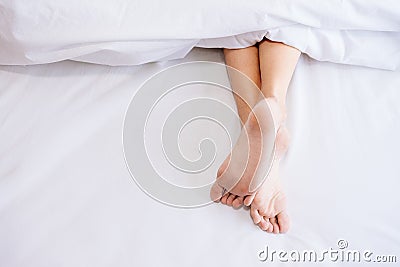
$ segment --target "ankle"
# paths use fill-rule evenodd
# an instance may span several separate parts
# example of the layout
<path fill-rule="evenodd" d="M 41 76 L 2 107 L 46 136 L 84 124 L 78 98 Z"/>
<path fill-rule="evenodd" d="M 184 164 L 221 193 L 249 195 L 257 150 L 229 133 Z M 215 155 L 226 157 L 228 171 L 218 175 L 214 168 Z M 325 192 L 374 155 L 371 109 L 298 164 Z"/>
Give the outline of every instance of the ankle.
<path fill-rule="evenodd" d="M 263 99 L 254 105 L 250 113 L 246 122 L 248 128 L 256 130 L 256 129 L 260 130 L 265 128 L 269 128 L 273 122 L 273 115 L 274 115 L 270 104 L 268 103 L 268 99 Z"/>
<path fill-rule="evenodd" d="M 286 96 L 274 92 L 279 90 L 266 90 L 270 92 L 268 94 L 264 94 L 265 99 L 269 100 L 272 102 L 276 102 L 278 105 L 280 110 L 286 119 Z M 266 89 L 262 90 L 265 91 L 265 90 Z"/>

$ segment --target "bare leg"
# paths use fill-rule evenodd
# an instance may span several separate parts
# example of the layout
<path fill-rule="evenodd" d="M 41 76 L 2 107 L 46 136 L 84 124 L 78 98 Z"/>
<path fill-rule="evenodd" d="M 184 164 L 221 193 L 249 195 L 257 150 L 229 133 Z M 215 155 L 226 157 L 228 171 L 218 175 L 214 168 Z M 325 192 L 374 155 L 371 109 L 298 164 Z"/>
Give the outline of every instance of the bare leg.
<path fill-rule="evenodd" d="M 251 214 L 253 221 L 257 224 L 264 230 L 275 233 L 286 232 L 289 227 L 289 219 L 286 213 L 286 197 L 282 190 L 279 175 L 279 161 L 287 149 L 289 141 L 288 132 L 284 124 L 286 117 L 286 108 L 285 106 L 287 90 L 301 52 L 292 47 L 279 43 L 273 42 L 266 40 L 259 44 L 259 51 L 261 75 L 262 84 L 261 89 L 263 93 L 266 97 L 274 97 L 277 101 L 280 108 L 276 110 L 274 116 L 280 123 L 280 127 L 278 131 L 275 143 L 277 148 L 276 158 L 271 171 L 259 190 L 254 194 L 245 200 L 245 204 L 251 204 Z M 268 218 L 273 227 L 262 221 L 268 222 Z"/>
<path fill-rule="evenodd" d="M 228 70 L 230 80 L 232 88 L 235 93 L 234 95 L 239 115 L 243 126 L 248 119 L 250 112 L 260 99 L 261 93 L 257 91 L 261 89 L 261 81 L 259 57 L 258 46 L 254 46 L 242 49 L 224 49 L 225 59 L 227 65 L 245 74 L 250 79 L 243 79 L 243 76 L 239 75 L 238 77 L 237 72 Z M 215 196 L 212 195 L 213 200 L 218 200 L 220 197 L 222 203 L 238 208 L 243 204 L 244 195 L 238 195 L 238 191 L 226 193 L 221 199 L 221 188 L 221 187 L 215 185 Z M 231 155 L 228 156 L 228 157 L 219 169 L 217 177 L 224 187 L 228 187 L 220 180 L 222 174 L 226 169 Z M 259 154 L 260 151 L 253 151 L 253 154 Z M 239 148 L 239 153 L 244 152 L 242 148 Z M 254 89 L 256 86 L 258 88 L 256 92 Z M 246 182 L 244 186 L 249 185 Z M 248 138 L 248 135 L 243 137 Z M 243 145 L 248 146 L 248 143 Z M 258 138 L 256 136 L 253 140 Z M 252 82 L 254 84 L 248 84 Z"/>
<path fill-rule="evenodd" d="M 259 52 L 257 46 L 247 47 L 249 48 L 237 49 L 224 49 L 225 61 L 227 65 L 234 68 L 238 70 L 244 74 L 259 88 L 261 88 L 261 78 L 260 71 Z M 246 90 L 247 88 L 246 81 L 240 78 L 234 76 L 234 72 L 233 75 L 230 75 L 230 80 L 233 91 L 238 94 L 234 94 L 239 116 L 243 125 L 247 120 L 248 116 L 252 109 L 259 100 L 258 95 L 252 90 Z M 240 95 L 244 97 L 245 101 L 237 96 Z"/>
<path fill-rule="evenodd" d="M 245 172 L 237 185 L 230 190 L 230 192 L 221 198 L 221 187 L 226 187 L 223 183 L 224 179 L 217 179 L 210 196 L 215 200 L 220 199 L 222 203 L 239 207 L 244 202 L 248 205 L 252 204 L 251 214 L 253 221 L 257 224 L 264 230 L 277 232 L 286 230 L 288 223 L 285 226 L 283 215 L 280 215 L 283 226 L 279 228 L 277 219 L 278 213 L 272 216 L 271 211 L 266 209 L 270 203 L 266 203 L 269 198 L 262 198 L 262 194 L 258 194 L 253 192 L 249 192 L 249 185 L 254 176 L 259 165 L 255 164 L 260 158 L 260 147 L 261 139 L 265 138 L 261 133 L 260 128 L 266 128 L 262 124 L 252 119 L 253 115 L 258 113 L 257 117 L 264 117 L 266 110 L 260 103 L 259 95 L 252 90 L 245 91 L 246 87 L 230 76 L 232 85 L 234 91 L 243 90 L 239 93 L 244 96 L 249 105 L 245 103 L 240 99 L 236 98 L 239 115 L 244 125 L 244 138 L 249 138 L 248 151 L 250 155 L 249 162 Z M 284 107 L 287 88 L 300 53 L 295 49 L 280 43 L 275 43 L 268 41 L 263 41 L 260 45 L 260 50 L 256 47 L 252 47 L 244 49 L 230 50 L 225 50 L 226 63 L 247 75 L 262 91 L 273 109 L 274 116 L 276 121 L 283 122 L 285 115 Z M 229 162 L 230 156 L 227 159 L 222 165 L 218 173 L 218 178 L 224 173 L 224 178 L 229 180 L 229 175 L 241 175 L 234 172 L 224 171 L 232 168 L 226 164 Z M 285 148 L 285 144 L 278 144 L 287 142 L 283 129 L 278 132 L 276 143 L 277 148 L 283 152 Z M 244 145 L 240 146 L 240 137 L 231 154 L 236 150 L 242 152 Z M 272 169 L 270 175 L 276 177 L 277 167 Z M 257 192 L 262 191 L 267 194 L 264 183 Z M 252 205 L 253 199 L 258 204 Z M 271 223 L 268 222 L 271 217 Z M 234 166 L 237 164 L 230 164 Z"/>
<path fill-rule="evenodd" d="M 264 39 L 259 45 L 259 52 L 261 75 L 262 84 L 261 89 L 265 97 L 275 97 L 281 106 L 285 108 L 286 96 L 288 87 L 300 55 L 300 51 L 294 48 L 281 43 L 273 42 Z"/>

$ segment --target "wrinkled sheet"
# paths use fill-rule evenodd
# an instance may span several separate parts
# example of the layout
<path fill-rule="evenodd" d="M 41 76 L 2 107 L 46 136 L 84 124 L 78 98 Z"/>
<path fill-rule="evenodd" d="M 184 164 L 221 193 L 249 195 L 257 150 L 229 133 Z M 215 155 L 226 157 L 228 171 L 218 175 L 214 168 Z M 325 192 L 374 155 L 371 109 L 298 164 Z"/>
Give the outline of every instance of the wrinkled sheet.
<path fill-rule="evenodd" d="M 400 166 L 398 162 L 400 127 L 400 78 L 398 73 L 367 68 L 319 62 L 302 55 L 288 92 L 288 128 L 291 133 L 291 146 L 282 163 L 282 178 L 288 197 L 288 211 L 292 220 L 291 230 L 285 235 L 266 234 L 253 225 L 247 210 L 236 210 L 217 204 L 197 209 L 177 209 L 162 204 L 145 195 L 133 181 L 125 165 L 122 144 L 123 117 L 130 99 L 144 81 L 157 72 L 182 60 L 127 67 L 112 67 L 67 61 L 58 63 L 33 66 L 0 66 L 0 266 L 14 267 L 115 266 L 125 267 L 138 266 L 289 266 L 291 263 L 260 262 L 257 255 L 268 245 L 269 249 L 290 251 L 338 249 L 337 240 L 346 240 L 349 249 L 362 251 L 368 249 L 376 255 L 396 255 L 399 262 L 400 240 L 400 217 L 397 209 L 400 205 Z M 183 61 L 202 60 L 223 62 L 222 51 L 209 49 L 194 49 Z M 353 263 L 327 262 L 323 266 L 352 266 Z M 184 99 L 196 96 L 196 92 L 188 90 L 180 96 Z M 314 262 L 292 264 L 298 266 L 315 266 Z M 216 91 L 208 97 L 219 97 Z M 367 266 L 383 266 L 376 262 Z M 195 145 L 187 143 L 188 147 L 196 149 Z M 227 98 L 228 103 L 234 104 L 232 98 Z M 219 168 L 217 161 L 211 168 Z"/>
<path fill-rule="evenodd" d="M 24 65 L 54 62 L 66 59 L 110 65 L 136 65 L 149 62 L 183 58 L 194 46 L 238 48 L 250 46 L 261 40 L 265 36 L 271 40 L 284 42 L 297 48 L 317 60 L 394 70 L 400 66 L 400 2 L 395 0 L 386 1 L 342 0 L 323 1 L 317 0 L 259 0 L 253 1 L 233 0 L 173 1 L 155 0 L 144 1 L 118 0 L 114 1 L 66 0 L 57 1 L 49 0 L 0 0 L 0 64 L 13 65 Z"/>

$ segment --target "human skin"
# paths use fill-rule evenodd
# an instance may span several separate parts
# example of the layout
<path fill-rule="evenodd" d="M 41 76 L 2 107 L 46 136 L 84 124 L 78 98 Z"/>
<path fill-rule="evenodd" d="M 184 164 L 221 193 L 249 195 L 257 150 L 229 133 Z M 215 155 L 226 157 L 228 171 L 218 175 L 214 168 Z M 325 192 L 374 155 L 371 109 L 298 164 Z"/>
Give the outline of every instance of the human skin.
<path fill-rule="evenodd" d="M 230 80 L 234 94 L 239 116 L 243 125 L 241 134 L 231 153 L 218 170 L 217 179 L 211 191 L 211 198 L 224 204 L 238 208 L 243 205 L 250 206 L 250 214 L 254 223 L 267 232 L 280 233 L 286 232 L 289 228 L 289 218 L 286 212 L 286 198 L 282 188 L 279 176 L 279 162 L 286 151 L 289 143 L 289 135 L 284 123 L 286 119 L 286 97 L 289 84 L 292 77 L 301 52 L 297 49 L 281 43 L 264 40 L 255 46 L 241 49 L 224 49 L 225 60 L 227 65 L 245 74 L 262 92 L 263 99 L 260 99 L 260 93 L 253 90 L 247 90 L 243 81 L 232 76 Z M 272 112 L 272 116 L 278 128 L 275 137 L 275 146 L 276 150 L 271 169 L 263 165 L 263 140 L 272 136 L 266 133 L 271 132 L 270 125 L 264 119 L 266 112 Z M 243 159 L 235 155 L 248 155 L 247 164 L 243 172 L 238 173 L 237 167 Z M 251 184 L 254 180 L 261 184 L 255 191 L 251 190 Z M 237 175 L 241 175 L 240 180 L 232 187 L 230 181 L 237 180 Z M 229 187 L 229 191 L 224 190 Z"/>

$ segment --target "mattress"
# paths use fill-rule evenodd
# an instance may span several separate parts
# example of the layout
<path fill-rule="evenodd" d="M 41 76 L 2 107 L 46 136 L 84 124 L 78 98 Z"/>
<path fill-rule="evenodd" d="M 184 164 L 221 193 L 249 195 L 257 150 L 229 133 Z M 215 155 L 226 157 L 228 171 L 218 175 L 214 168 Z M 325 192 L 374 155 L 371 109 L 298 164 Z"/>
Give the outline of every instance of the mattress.
<path fill-rule="evenodd" d="M 125 164 L 122 141 L 122 131 L 125 112 L 132 97 L 144 81 L 166 67 L 195 60 L 224 62 L 221 50 L 196 48 L 183 59 L 128 67 L 112 67 L 69 61 L 33 66 L 0 66 L 0 266 L 28 266 L 33 267 L 70 266 L 260 266 L 271 264 L 287 266 L 297 254 L 312 250 L 321 256 L 325 250 L 348 251 L 371 252 L 369 266 L 382 266 L 378 261 L 400 259 L 400 217 L 397 210 L 400 205 L 400 167 L 398 154 L 400 150 L 400 74 L 396 72 L 316 61 L 302 55 L 288 91 L 288 128 L 291 133 L 291 146 L 282 163 L 281 175 L 288 198 L 288 211 L 293 225 L 287 234 L 274 235 L 263 232 L 251 222 L 248 209 L 236 210 L 218 203 L 192 209 L 182 209 L 162 204 L 146 195 L 133 180 Z M 324 257 L 322 264 L 332 266 L 348 266 L 352 264 L 335 257 Z M 313 260 L 298 259 L 296 266 L 315 266 Z M 277 256 L 281 252 L 287 252 L 286 260 Z M 188 90 L 181 97 L 190 97 L 193 91 Z"/>

